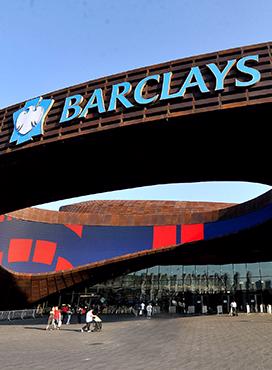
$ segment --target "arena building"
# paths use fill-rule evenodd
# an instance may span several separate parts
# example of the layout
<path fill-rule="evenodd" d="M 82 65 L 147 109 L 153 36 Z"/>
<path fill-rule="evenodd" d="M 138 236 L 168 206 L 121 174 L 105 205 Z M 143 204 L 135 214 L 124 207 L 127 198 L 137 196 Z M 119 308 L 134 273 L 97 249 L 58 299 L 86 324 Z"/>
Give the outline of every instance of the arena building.
<path fill-rule="evenodd" d="M 230 297 L 234 295 L 242 309 L 248 302 L 255 311 L 262 304 L 272 303 L 271 291 L 272 261 L 270 250 L 270 229 L 272 216 L 271 191 L 242 205 L 195 202 L 115 201 L 98 201 L 64 207 L 58 212 L 40 210 L 28 207 L 47 202 L 87 194 L 146 185 L 180 182 L 232 180 L 272 184 L 268 163 L 270 144 L 267 125 L 272 103 L 271 42 L 217 52 L 169 62 L 122 73 L 53 92 L 7 108 L 0 111 L 0 169 L 5 185 L 0 195 L 0 275 L 1 307 L 24 307 L 51 300 L 67 301 L 80 303 L 81 299 L 102 299 L 115 304 L 131 304 L 140 300 L 159 302 L 163 309 L 176 304 L 180 309 L 192 307 L 198 312 L 213 311 L 217 305 L 228 308 Z"/>

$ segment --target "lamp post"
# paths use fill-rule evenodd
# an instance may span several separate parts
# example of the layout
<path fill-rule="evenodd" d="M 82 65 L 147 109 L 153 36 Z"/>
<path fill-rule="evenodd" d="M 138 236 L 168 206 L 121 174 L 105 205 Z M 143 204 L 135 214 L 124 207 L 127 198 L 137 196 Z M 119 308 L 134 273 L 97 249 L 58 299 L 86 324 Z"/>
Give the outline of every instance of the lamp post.
<path fill-rule="evenodd" d="M 230 292 L 231 291 L 227 290 L 227 309 L 229 313 L 230 307 Z"/>
<path fill-rule="evenodd" d="M 265 281 L 261 280 L 261 303 L 263 306 L 263 288 L 264 282 Z"/>

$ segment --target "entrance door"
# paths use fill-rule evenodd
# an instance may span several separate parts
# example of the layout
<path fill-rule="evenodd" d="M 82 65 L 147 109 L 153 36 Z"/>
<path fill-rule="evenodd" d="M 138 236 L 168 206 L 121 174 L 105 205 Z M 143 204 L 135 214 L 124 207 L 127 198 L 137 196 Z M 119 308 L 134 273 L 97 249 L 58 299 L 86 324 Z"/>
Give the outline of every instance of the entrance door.
<path fill-rule="evenodd" d="M 229 313 L 230 303 L 230 296 L 227 294 L 223 294 L 222 297 L 222 305 L 223 313 L 225 314 Z"/>

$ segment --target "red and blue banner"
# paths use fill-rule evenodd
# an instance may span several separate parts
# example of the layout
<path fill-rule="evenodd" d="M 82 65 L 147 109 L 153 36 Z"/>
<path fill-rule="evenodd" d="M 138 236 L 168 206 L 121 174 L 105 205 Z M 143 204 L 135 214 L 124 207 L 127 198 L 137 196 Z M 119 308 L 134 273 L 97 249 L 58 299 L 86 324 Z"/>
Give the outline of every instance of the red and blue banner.
<path fill-rule="evenodd" d="M 177 245 L 203 240 L 209 240 L 233 234 L 265 222 L 272 219 L 272 204 L 261 209 L 241 216 L 219 221 L 195 224 L 140 226 L 107 226 L 75 225 L 52 224 L 41 222 L 28 221 L 12 218 L 8 216 L 0 216 L 0 265 L 13 271 L 33 274 L 71 269 L 79 266 L 143 251 L 155 250 Z M 182 253 L 181 249 L 176 253 Z"/>

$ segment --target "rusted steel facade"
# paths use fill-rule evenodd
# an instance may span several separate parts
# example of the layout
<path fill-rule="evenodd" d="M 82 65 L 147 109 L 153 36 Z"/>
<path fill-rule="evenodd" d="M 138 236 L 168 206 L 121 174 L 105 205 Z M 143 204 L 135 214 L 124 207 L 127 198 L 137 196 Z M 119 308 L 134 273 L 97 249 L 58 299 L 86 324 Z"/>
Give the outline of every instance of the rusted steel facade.
<path fill-rule="evenodd" d="M 15 145 L 9 142 L 13 128 L 13 113 L 24 106 L 24 103 L 14 105 L 0 111 L 0 171 L 6 182 L 5 196 L 0 197 L 2 213 L 53 200 L 104 191 L 159 183 L 222 180 L 236 180 L 272 183 L 271 175 L 260 169 L 260 165 L 255 169 L 247 143 L 263 140 L 261 150 L 255 156 L 257 162 L 268 154 L 268 136 L 263 134 L 266 127 L 263 121 L 271 109 L 272 98 L 271 43 L 263 43 L 182 59 L 142 68 L 95 80 L 47 94 L 42 97 L 56 100 L 44 123 L 44 135 L 22 145 Z M 60 118 L 66 97 L 76 94 L 81 94 L 86 102 L 94 89 L 102 88 L 107 108 L 113 84 L 129 82 L 134 88 L 139 81 L 147 76 L 173 72 L 170 94 L 177 91 L 188 72 L 194 65 L 199 67 L 206 85 L 211 91 L 207 93 L 201 93 L 198 87 L 189 88 L 183 97 L 165 100 L 159 100 L 146 105 L 135 104 L 132 93 L 126 96 L 136 105 L 128 109 L 118 103 L 115 111 L 100 113 L 92 108 L 86 118 L 76 119 L 60 124 Z M 230 59 L 238 59 L 252 54 L 258 55 L 259 61 L 252 66 L 261 73 L 260 81 L 249 87 L 237 87 L 234 83 L 236 78 L 244 79 L 234 67 L 227 74 L 222 91 L 214 91 L 215 81 L 205 64 L 214 62 L 221 70 Z M 143 95 L 146 98 L 160 92 L 162 81 L 145 85 Z M 18 196 L 14 182 L 23 175 L 26 184 L 25 197 Z M 243 156 L 238 154 L 247 151 L 248 163 L 243 163 Z M 91 182 L 85 184 L 88 170 L 90 169 Z M 33 180 L 39 184 L 34 194 L 32 190 Z M 215 154 L 221 165 L 215 167 Z M 34 176 L 33 167 L 39 169 Z M 81 178 L 73 176 L 73 172 L 79 174 Z M 125 158 L 130 165 L 125 166 Z M 54 182 L 50 177 L 54 172 Z M 258 121 L 258 129 L 254 127 Z"/>
<path fill-rule="evenodd" d="M 50 112 L 45 125 L 45 133 L 43 137 L 21 147 L 14 147 L 8 143 L 13 128 L 12 115 L 16 110 L 23 107 L 23 103 L 14 105 L 0 111 L 0 155 L 16 151 L 26 150 L 30 147 L 34 147 L 57 141 L 62 141 L 70 138 L 83 136 L 90 133 L 121 127 L 181 117 L 201 113 L 272 102 L 271 49 L 272 43 L 265 43 L 206 54 L 141 68 L 88 82 L 43 95 L 44 98 L 50 98 L 56 100 Z M 191 67 L 200 66 L 206 85 L 213 91 L 215 82 L 211 80 L 210 73 L 205 65 L 209 63 L 215 63 L 219 66 L 223 67 L 229 59 L 239 58 L 254 54 L 259 55 L 259 61 L 255 66 L 261 73 L 261 81 L 254 86 L 247 88 L 238 88 L 234 86 L 234 78 L 238 76 L 234 69 L 226 77 L 224 91 L 202 94 L 196 89 L 187 93 L 183 98 L 174 99 L 156 102 L 147 106 L 138 105 L 129 110 L 119 105 L 116 111 L 100 114 L 94 110 L 84 119 L 78 119 L 70 123 L 61 125 L 59 121 L 65 98 L 70 95 L 81 94 L 87 100 L 94 89 L 102 88 L 105 93 L 105 104 L 109 105 L 109 98 L 112 85 L 124 81 L 130 82 L 134 86 L 146 76 L 168 72 L 172 72 L 173 76 L 170 93 L 175 93 Z M 161 89 L 161 81 L 147 88 L 145 95 L 146 99 L 152 96 Z M 127 97 L 133 99 L 132 94 Z"/>
<path fill-rule="evenodd" d="M 198 223 L 198 214 L 203 219 L 203 213 L 206 212 L 206 221 L 211 221 L 215 220 L 223 209 L 228 208 L 235 204 L 225 203 L 166 201 L 142 201 L 114 200 L 110 201 L 98 200 L 97 201 L 83 202 L 61 207 L 59 212 L 35 208 L 29 208 L 13 212 L 9 214 L 12 218 L 22 219 L 30 221 L 41 221 L 49 223 L 92 225 L 133 226 L 160 225 L 169 224 L 169 225 L 181 223 Z"/>

